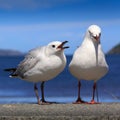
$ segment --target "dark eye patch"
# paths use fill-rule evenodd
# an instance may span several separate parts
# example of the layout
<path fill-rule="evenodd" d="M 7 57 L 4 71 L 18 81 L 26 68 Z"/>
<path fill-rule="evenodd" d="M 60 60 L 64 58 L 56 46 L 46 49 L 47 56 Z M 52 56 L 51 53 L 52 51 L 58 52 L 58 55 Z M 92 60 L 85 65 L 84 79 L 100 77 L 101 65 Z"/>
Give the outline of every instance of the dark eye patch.
<path fill-rule="evenodd" d="M 52 45 L 53 48 L 55 48 L 55 45 Z"/>
<path fill-rule="evenodd" d="M 93 34 L 89 31 L 88 31 L 90 35 Z"/>

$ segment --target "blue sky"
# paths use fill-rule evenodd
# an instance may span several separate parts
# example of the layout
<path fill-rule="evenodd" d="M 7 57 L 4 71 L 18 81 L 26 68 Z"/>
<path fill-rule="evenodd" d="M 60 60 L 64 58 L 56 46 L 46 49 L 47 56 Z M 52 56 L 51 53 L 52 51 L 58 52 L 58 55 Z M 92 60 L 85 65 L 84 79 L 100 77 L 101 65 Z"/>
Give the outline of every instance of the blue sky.
<path fill-rule="evenodd" d="M 96 24 L 100 26 L 102 30 L 101 42 L 102 44 L 103 50 L 106 52 L 114 46 L 119 43 L 120 43 L 120 1 L 118 0 L 0 0 L 0 48 L 5 49 L 13 49 L 18 50 L 24 52 L 26 52 L 33 48 L 43 45 L 45 45 L 52 41 L 58 40 L 62 41 L 67 40 L 69 41 L 68 45 L 70 46 L 69 51 L 67 48 L 66 53 L 67 54 L 73 54 L 74 50 L 80 45 L 82 41 L 87 28 L 92 24 Z"/>

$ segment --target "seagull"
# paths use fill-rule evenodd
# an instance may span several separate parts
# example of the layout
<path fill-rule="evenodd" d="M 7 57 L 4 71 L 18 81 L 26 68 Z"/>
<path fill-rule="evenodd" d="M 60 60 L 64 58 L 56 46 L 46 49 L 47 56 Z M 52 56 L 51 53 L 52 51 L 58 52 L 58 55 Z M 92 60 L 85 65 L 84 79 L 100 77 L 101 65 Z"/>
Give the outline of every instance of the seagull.
<path fill-rule="evenodd" d="M 61 42 L 59 41 L 54 41 L 48 44 L 48 45 L 36 48 L 28 52 L 28 53 L 25 57 L 23 61 L 20 62 L 20 64 L 18 64 L 17 68 L 9 68 L 4 70 L 7 71 L 11 72 L 11 73 L 10 77 L 14 78 L 18 78 L 31 82 L 35 83 L 34 84 L 34 90 L 37 98 L 38 104 L 46 104 L 50 102 L 45 101 L 44 92 L 44 84 L 45 82 L 54 78 L 60 73 L 63 71 L 66 65 L 66 57 L 64 53 L 64 49 L 69 48 L 68 46 L 64 46 L 68 41 Z M 42 98 L 41 100 L 38 94 L 37 82 L 41 82 L 41 92 Z"/>
<path fill-rule="evenodd" d="M 89 80 L 87 81 L 93 80 L 94 82 L 93 86 L 93 90 L 92 101 L 91 99 L 90 104 L 94 104 L 99 103 L 94 100 L 96 88 L 96 82 L 104 76 L 108 71 L 108 67 L 103 50 L 102 49 L 100 41 L 101 32 L 101 28 L 99 26 L 95 25 L 90 25 L 92 26 L 89 26 L 86 32 L 84 39 L 82 43 L 76 50 L 73 55 L 72 59 L 69 65 L 69 70 L 72 75 L 78 79 L 78 97 L 76 101 L 75 102 L 76 104 L 85 103 L 81 98 L 80 95 L 80 90 L 81 84 L 80 80 Z"/>

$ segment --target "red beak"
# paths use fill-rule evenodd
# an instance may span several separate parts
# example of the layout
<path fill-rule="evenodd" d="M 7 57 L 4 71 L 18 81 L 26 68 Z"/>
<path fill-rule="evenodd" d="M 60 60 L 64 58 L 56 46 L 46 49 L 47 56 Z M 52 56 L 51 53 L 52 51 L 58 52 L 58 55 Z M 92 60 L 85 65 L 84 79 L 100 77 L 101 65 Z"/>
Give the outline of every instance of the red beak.
<path fill-rule="evenodd" d="M 64 45 L 69 41 L 65 41 L 61 43 L 57 48 L 59 49 L 60 48 L 62 50 L 68 48 L 69 48 L 69 46 L 65 46 L 64 48 Z"/>
<path fill-rule="evenodd" d="M 94 36 L 94 39 L 97 41 L 101 40 L 100 39 L 101 34 Z"/>

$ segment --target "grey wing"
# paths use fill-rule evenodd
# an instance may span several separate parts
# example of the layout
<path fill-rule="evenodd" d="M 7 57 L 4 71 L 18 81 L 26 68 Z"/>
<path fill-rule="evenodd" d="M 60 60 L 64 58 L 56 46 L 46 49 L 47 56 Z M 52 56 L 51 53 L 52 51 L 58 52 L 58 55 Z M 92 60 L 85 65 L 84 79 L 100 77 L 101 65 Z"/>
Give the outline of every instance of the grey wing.
<path fill-rule="evenodd" d="M 34 67 L 40 60 L 40 57 L 37 57 L 37 53 L 40 52 L 36 49 L 33 50 L 28 53 L 28 55 L 26 55 L 24 60 L 21 62 L 20 63 L 17 68 L 17 69 L 14 74 L 16 74 L 16 75 L 21 77 L 24 78 L 24 73 L 28 71 Z"/>

